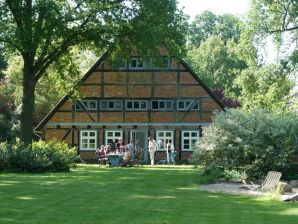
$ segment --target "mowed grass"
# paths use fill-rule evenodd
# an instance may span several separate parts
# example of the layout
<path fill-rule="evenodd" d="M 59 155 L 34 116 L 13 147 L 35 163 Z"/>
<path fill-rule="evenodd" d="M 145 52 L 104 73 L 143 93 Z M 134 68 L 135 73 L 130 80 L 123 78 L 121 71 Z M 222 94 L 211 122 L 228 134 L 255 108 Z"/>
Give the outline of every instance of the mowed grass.
<path fill-rule="evenodd" d="M 101 168 L 95 165 L 80 165 L 78 168 L 66 173 L 26 174 L 5 173 L 0 175 L 0 223 L 113 223 L 213 223 L 218 224 L 222 223 L 273 224 L 291 224 L 298 223 L 298 203 L 284 203 L 267 199 L 221 194 L 215 194 L 202 191 L 198 188 L 198 184 L 203 179 L 198 175 L 199 171 L 188 166 L 167 167 L 111 168 Z"/>

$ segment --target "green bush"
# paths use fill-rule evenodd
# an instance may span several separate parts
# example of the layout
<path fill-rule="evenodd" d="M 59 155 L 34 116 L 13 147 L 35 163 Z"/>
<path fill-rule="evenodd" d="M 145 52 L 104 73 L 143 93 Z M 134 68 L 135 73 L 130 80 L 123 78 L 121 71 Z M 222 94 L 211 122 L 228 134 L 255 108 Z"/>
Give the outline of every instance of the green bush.
<path fill-rule="evenodd" d="M 253 110 L 246 112 L 235 109 L 231 109 L 224 112 L 220 112 L 216 113 L 212 124 L 204 129 L 204 135 L 197 144 L 197 148 L 191 157 L 190 162 L 197 164 L 205 165 L 206 170 L 215 167 L 222 170 L 234 170 L 244 174 L 250 178 L 259 178 L 265 176 L 269 170 L 281 171 L 283 174 L 283 178 L 290 179 L 297 175 L 298 171 L 298 119 L 293 115 L 269 112 L 262 110 Z"/>
<path fill-rule="evenodd" d="M 59 171 L 68 171 L 73 164 L 76 157 L 76 148 L 69 148 L 66 143 L 61 142 L 51 141 L 47 143 L 40 141 L 38 142 L 34 142 L 31 147 L 26 146 L 19 142 L 13 144 L 3 143 L 0 144 L 0 170 L 12 170 L 34 172 Z"/>
<path fill-rule="evenodd" d="M 2 142 L 4 143 L 0 143 L 0 171 L 3 171 L 9 167 L 9 153 L 10 145 L 6 142 Z"/>

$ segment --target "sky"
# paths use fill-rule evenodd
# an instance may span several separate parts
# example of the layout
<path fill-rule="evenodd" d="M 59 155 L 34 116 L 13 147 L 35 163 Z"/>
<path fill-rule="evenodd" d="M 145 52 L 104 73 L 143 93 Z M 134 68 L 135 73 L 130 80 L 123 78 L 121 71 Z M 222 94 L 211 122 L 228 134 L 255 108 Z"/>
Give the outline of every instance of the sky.
<path fill-rule="evenodd" d="M 180 9 L 184 7 L 183 11 L 190 16 L 190 20 L 194 19 L 195 15 L 199 14 L 203 11 L 208 10 L 213 12 L 216 14 L 220 14 L 229 13 L 233 14 L 242 15 L 248 11 L 250 0 L 178 0 L 178 6 Z"/>

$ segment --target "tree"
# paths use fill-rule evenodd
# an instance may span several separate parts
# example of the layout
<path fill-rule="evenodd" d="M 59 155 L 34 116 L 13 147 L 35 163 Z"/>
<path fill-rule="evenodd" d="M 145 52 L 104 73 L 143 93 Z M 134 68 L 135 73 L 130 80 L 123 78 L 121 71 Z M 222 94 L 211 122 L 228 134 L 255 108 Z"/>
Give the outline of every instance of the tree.
<path fill-rule="evenodd" d="M 298 4 L 297 0 L 253 0 L 248 16 L 249 19 L 248 22 L 251 32 L 254 33 L 258 42 L 261 43 L 260 39 L 261 40 L 265 40 L 269 36 L 274 37 L 277 49 L 281 52 L 286 53 L 284 52 L 288 51 L 287 58 L 291 63 L 296 64 L 298 63 L 297 56 L 298 21 Z M 287 44 L 283 44 L 286 40 Z"/>
<path fill-rule="evenodd" d="M 238 78 L 237 76 L 236 82 L 241 91 L 240 101 L 241 101 L 243 108 L 247 109 L 252 108 L 261 108 L 270 110 L 274 111 L 277 110 L 281 110 L 283 111 L 288 110 L 290 101 L 290 91 L 293 85 L 293 83 L 288 79 L 286 71 L 281 70 L 283 69 L 276 65 L 267 65 L 269 66 L 254 67 L 244 70 Z"/>
<path fill-rule="evenodd" d="M 189 37 L 190 41 L 190 47 L 199 47 L 202 42 L 207 40 L 210 37 L 214 35 L 218 36 L 226 43 L 230 39 L 234 39 L 234 41 L 238 42 L 240 38 L 241 28 L 242 23 L 235 15 L 229 14 L 217 15 L 209 11 L 205 11 L 200 14 L 196 16 L 194 20 L 190 25 L 190 33 Z"/>
<path fill-rule="evenodd" d="M 72 46 L 80 45 L 82 47 L 88 47 L 92 42 L 92 47 L 101 50 L 111 47 L 118 49 L 123 48 L 130 51 L 132 46 L 136 47 L 142 53 L 152 53 L 153 49 L 163 43 L 170 53 L 179 52 L 180 47 L 185 42 L 183 36 L 185 32 L 185 27 L 182 23 L 183 17 L 180 11 L 177 11 L 176 0 L 105 0 L 101 1 L 93 0 L 74 0 L 70 1 L 66 0 L 57 1 L 51 0 L 2 0 L 0 3 L 0 43 L 4 45 L 7 51 L 21 55 L 23 61 L 22 76 L 22 87 L 23 85 L 21 120 L 21 140 L 26 144 L 31 144 L 32 140 L 33 118 L 36 85 L 40 79 L 51 65 L 59 60 L 63 55 L 67 55 Z M 145 37 L 147 41 L 143 41 Z"/>
<path fill-rule="evenodd" d="M 198 48 L 194 48 L 188 52 L 188 57 L 194 69 L 197 73 L 206 83 L 210 88 L 215 89 L 221 89 L 229 96 L 234 98 L 238 95 L 238 91 L 234 83 L 235 78 L 239 75 L 243 69 L 247 68 L 247 64 L 243 60 L 238 58 L 236 49 L 238 45 L 232 41 L 234 40 L 228 40 L 227 45 L 219 36 L 210 36 L 206 41 L 202 42 Z"/>

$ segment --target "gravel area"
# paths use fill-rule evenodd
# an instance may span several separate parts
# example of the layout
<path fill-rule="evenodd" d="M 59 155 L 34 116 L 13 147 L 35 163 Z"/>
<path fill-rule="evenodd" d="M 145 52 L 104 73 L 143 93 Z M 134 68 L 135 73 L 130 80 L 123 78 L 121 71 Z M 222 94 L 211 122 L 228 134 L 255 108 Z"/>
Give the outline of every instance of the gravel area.
<path fill-rule="evenodd" d="M 232 183 L 226 182 L 222 182 L 220 183 L 215 183 L 211 184 L 199 185 L 200 189 L 206 190 L 206 191 L 218 193 L 218 192 L 232 194 L 237 195 L 241 194 L 246 195 L 261 195 L 262 193 L 255 191 L 248 190 L 246 189 L 242 189 L 243 184 L 239 183 Z"/>
<path fill-rule="evenodd" d="M 198 187 L 201 189 L 210 192 L 219 193 L 217 192 L 230 194 L 237 195 L 249 195 L 256 196 L 263 195 L 263 193 L 251 190 L 243 189 L 243 184 L 241 183 L 220 182 L 217 183 L 201 185 Z M 293 190 L 291 193 L 287 193 L 283 195 L 281 195 L 281 200 L 290 196 L 298 193 L 298 188 L 293 188 Z"/>

